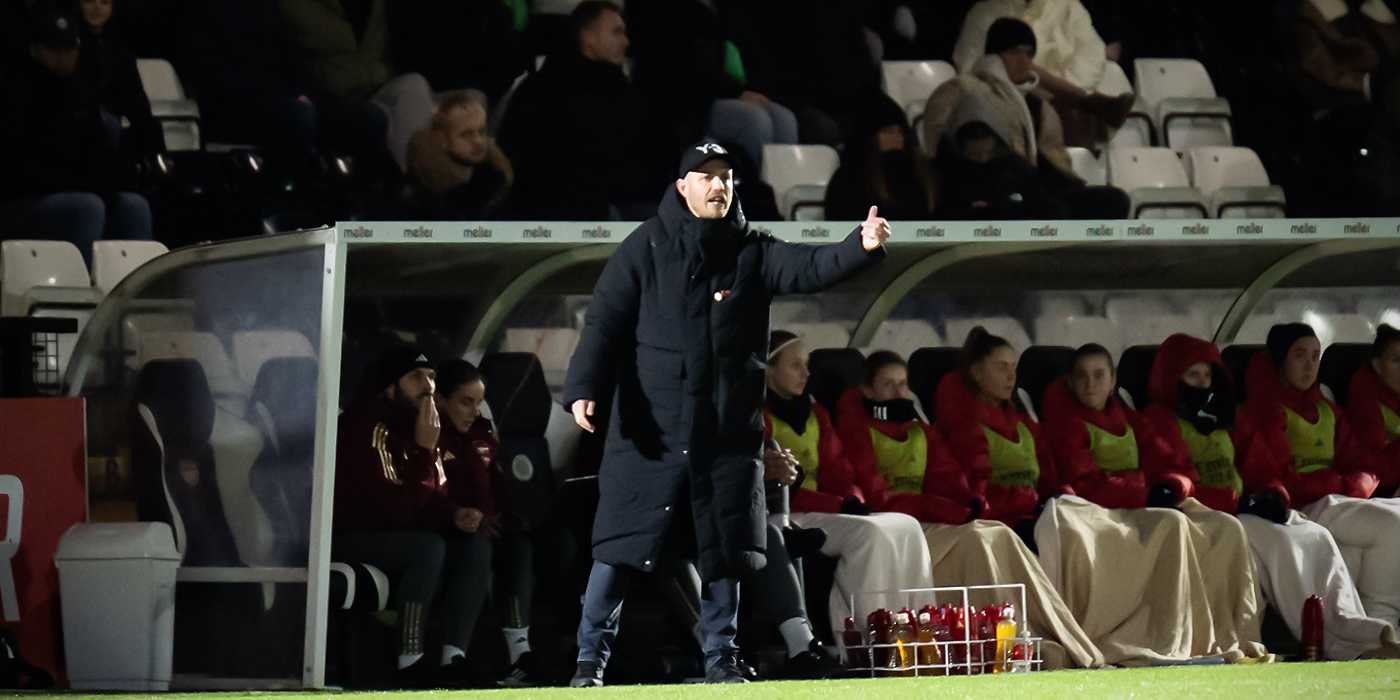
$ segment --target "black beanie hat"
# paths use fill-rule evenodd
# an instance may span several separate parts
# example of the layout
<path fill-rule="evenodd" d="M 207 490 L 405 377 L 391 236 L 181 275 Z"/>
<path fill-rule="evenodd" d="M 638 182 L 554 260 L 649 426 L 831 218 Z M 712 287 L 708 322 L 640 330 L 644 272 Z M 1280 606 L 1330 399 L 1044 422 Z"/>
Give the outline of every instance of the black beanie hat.
<path fill-rule="evenodd" d="M 376 383 L 374 387 L 376 391 L 397 383 L 405 375 L 419 368 L 432 368 L 433 364 L 429 361 L 423 351 L 413 346 L 392 346 L 384 350 L 379 359 L 375 375 Z"/>
<path fill-rule="evenodd" d="M 1005 17 L 996 20 L 989 28 L 986 37 L 984 54 L 1000 54 L 1012 48 L 1022 45 L 1031 45 L 1033 55 L 1037 47 L 1037 41 L 1033 29 L 1026 23 L 1018 18 Z"/>
<path fill-rule="evenodd" d="M 1267 337 L 1266 344 L 1273 366 L 1277 369 L 1281 367 L 1293 345 L 1301 338 L 1317 338 L 1314 328 L 1304 323 L 1275 324 L 1270 330 Z"/>

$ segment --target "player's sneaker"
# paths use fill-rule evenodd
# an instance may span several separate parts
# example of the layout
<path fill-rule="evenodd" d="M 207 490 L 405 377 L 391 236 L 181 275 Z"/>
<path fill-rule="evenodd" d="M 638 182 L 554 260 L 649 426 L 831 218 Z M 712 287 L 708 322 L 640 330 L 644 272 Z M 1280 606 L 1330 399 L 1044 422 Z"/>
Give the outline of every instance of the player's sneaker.
<path fill-rule="evenodd" d="M 603 669 L 598 663 L 589 661 L 579 661 L 576 672 L 570 682 L 570 687 L 578 688 L 603 687 Z"/>
<path fill-rule="evenodd" d="M 541 674 L 539 668 L 539 662 L 534 652 L 523 652 L 512 666 L 507 676 L 499 681 L 499 685 L 505 687 L 534 687 L 542 684 Z"/>

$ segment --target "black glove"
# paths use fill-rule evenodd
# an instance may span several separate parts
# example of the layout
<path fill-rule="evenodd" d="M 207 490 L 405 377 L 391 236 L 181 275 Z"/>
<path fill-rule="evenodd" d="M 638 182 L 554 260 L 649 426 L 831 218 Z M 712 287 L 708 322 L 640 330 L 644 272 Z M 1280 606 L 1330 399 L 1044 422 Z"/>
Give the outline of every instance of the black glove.
<path fill-rule="evenodd" d="M 1241 501 L 1237 511 L 1242 514 L 1251 514 L 1282 525 L 1287 521 L 1289 514 L 1281 495 L 1275 491 L 1268 492 L 1248 496 Z"/>
<path fill-rule="evenodd" d="M 807 555 L 819 553 L 827 538 L 826 532 L 818 528 L 805 528 L 790 526 L 782 530 L 785 546 L 791 559 L 799 559 Z"/>
<path fill-rule="evenodd" d="M 843 499 L 840 508 L 840 513 L 848 515 L 867 516 L 871 514 L 871 508 L 863 502 L 857 497 L 851 496 Z"/>
<path fill-rule="evenodd" d="M 970 512 L 967 518 L 966 522 L 971 522 L 977 519 L 981 516 L 983 509 L 983 503 L 981 499 L 973 498 L 967 502 Z"/>
<path fill-rule="evenodd" d="M 1179 501 L 1178 496 L 1174 488 L 1166 483 L 1160 483 L 1152 488 L 1147 495 L 1147 506 L 1154 508 L 1168 508 L 1175 509 Z"/>

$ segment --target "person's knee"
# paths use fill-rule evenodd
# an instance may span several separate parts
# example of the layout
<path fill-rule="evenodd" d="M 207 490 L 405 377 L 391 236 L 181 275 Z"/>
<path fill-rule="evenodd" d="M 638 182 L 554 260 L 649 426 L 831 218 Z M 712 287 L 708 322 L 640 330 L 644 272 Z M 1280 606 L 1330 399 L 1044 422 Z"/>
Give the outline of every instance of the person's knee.
<path fill-rule="evenodd" d="M 407 535 L 404 544 L 407 551 L 415 553 L 415 558 L 421 567 L 436 570 L 440 570 L 446 558 L 446 544 L 443 537 L 434 533 L 426 532 L 415 532 Z"/>
<path fill-rule="evenodd" d="M 726 122 L 735 131 L 753 135 L 758 140 L 765 143 L 771 142 L 773 137 L 773 119 L 768 111 L 757 105 L 735 99 L 716 102 L 716 117 L 721 121 Z"/>

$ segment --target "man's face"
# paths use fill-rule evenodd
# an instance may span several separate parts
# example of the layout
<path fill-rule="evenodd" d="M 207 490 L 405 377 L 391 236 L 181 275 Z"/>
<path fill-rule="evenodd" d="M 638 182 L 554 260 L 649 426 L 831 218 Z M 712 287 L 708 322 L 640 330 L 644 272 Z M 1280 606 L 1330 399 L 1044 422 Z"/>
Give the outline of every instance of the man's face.
<path fill-rule="evenodd" d="M 437 406 L 457 431 L 461 433 L 467 433 L 481 413 L 480 407 L 484 399 L 485 390 L 484 383 L 479 379 L 459 386 L 451 396 L 444 397 L 439 394 L 437 401 Z"/>
<path fill-rule="evenodd" d="M 883 367 L 878 371 L 871 385 L 861 387 L 862 391 L 867 399 L 876 402 L 881 402 L 910 398 L 907 367 L 897 364 L 891 364 Z"/>
<path fill-rule="evenodd" d="M 1103 411 L 1113 391 L 1115 383 L 1115 377 L 1108 358 L 1101 355 L 1089 355 L 1080 358 L 1076 361 L 1069 380 L 1070 389 L 1083 406 L 1094 411 Z"/>
<path fill-rule="evenodd" d="M 99 31 L 112 16 L 112 0 L 81 0 L 80 5 L 86 24 Z"/>
<path fill-rule="evenodd" d="M 1372 358 L 1372 366 L 1382 384 L 1394 392 L 1400 393 L 1400 343 L 1392 342 L 1384 350 L 1380 358 Z"/>
<path fill-rule="evenodd" d="M 427 368 L 417 368 L 401 377 L 398 381 L 387 390 L 391 398 L 410 408 L 416 408 L 434 393 L 436 372 Z"/>
<path fill-rule="evenodd" d="M 1028 44 L 1016 46 L 999 54 L 1002 58 L 1008 77 L 1013 84 L 1021 84 L 1030 81 L 1034 75 L 1033 62 L 1035 52 L 1033 47 Z"/>
<path fill-rule="evenodd" d="M 73 74 L 76 69 L 78 57 L 78 49 L 77 45 L 70 47 L 51 47 L 36 43 L 31 45 L 31 56 L 44 66 L 55 75 L 66 76 Z"/>
<path fill-rule="evenodd" d="M 766 370 L 768 387 L 782 399 L 790 399 L 803 393 L 810 375 L 808 369 L 809 353 L 800 342 L 794 342 L 783 349 L 768 365 Z"/>
<path fill-rule="evenodd" d="M 970 373 L 983 398 L 998 402 L 1010 401 L 1015 392 L 1017 360 L 1014 350 L 1008 347 L 1000 347 L 991 354 L 971 367 Z"/>
<path fill-rule="evenodd" d="M 485 110 L 478 105 L 450 109 L 443 120 L 445 128 L 437 130 L 443 140 L 448 151 L 457 161 L 474 165 L 481 164 L 485 159 L 489 143 Z"/>
<path fill-rule="evenodd" d="M 580 50 L 584 57 L 591 60 L 608 62 L 620 66 L 625 63 L 627 50 L 630 45 L 626 32 L 626 25 L 621 15 L 610 10 L 604 12 L 591 23 L 580 30 L 579 37 Z"/>
<path fill-rule="evenodd" d="M 1298 391 L 1306 391 L 1316 382 L 1320 365 L 1321 348 L 1318 338 L 1304 337 L 1296 341 L 1291 347 L 1280 370 L 1280 374 L 1286 385 Z"/>
<path fill-rule="evenodd" d="M 963 144 L 963 155 L 970 161 L 984 164 L 988 162 L 995 156 L 997 143 L 995 138 L 991 136 L 969 140 Z"/>
<path fill-rule="evenodd" d="M 1209 363 L 1203 362 L 1199 362 L 1191 365 L 1185 370 L 1181 376 L 1181 381 L 1189 386 L 1199 389 L 1208 389 L 1212 386 L 1213 374 L 1212 367 Z"/>
<path fill-rule="evenodd" d="M 732 171 L 727 163 L 720 159 L 713 159 L 702 164 L 697 171 L 690 171 L 684 179 L 678 180 L 676 185 L 679 193 L 686 202 L 692 214 L 701 219 L 721 219 L 727 215 L 734 198 Z"/>

